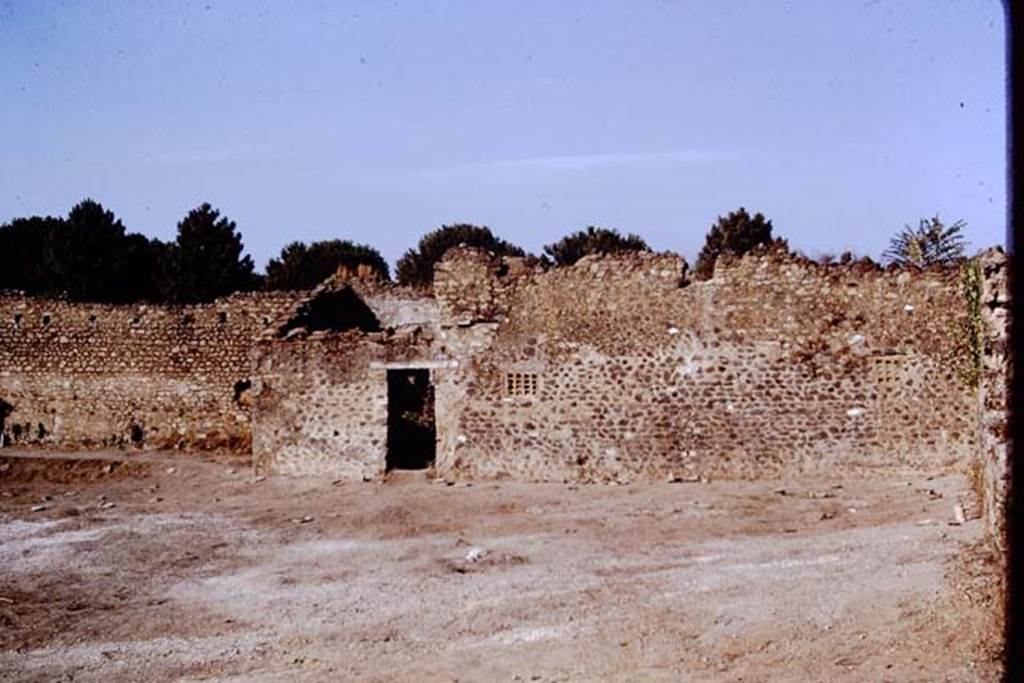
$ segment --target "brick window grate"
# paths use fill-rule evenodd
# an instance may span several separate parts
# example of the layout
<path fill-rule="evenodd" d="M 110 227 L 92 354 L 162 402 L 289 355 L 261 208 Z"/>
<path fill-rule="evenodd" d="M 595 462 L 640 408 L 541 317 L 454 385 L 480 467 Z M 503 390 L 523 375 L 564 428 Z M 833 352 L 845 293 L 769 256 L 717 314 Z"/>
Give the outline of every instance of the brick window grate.
<path fill-rule="evenodd" d="M 539 380 L 539 375 L 534 373 L 510 372 L 505 374 L 504 379 L 504 387 L 506 396 L 532 396 L 538 394 Z"/>

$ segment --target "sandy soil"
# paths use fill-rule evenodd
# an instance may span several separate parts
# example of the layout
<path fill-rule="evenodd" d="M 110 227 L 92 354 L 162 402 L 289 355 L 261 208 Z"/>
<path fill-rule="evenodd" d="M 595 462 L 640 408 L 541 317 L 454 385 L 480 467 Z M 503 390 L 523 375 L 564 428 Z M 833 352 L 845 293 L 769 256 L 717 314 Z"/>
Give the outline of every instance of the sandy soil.
<path fill-rule="evenodd" d="M 982 550 L 980 521 L 950 526 L 957 503 L 972 517 L 974 503 L 961 476 L 588 486 L 430 482 L 423 474 L 404 474 L 385 483 L 337 483 L 316 479 L 253 480 L 245 464 L 181 458 L 90 460 L 0 458 L 0 680 L 99 680 L 726 681 L 989 681 L 995 679 L 991 557 Z"/>

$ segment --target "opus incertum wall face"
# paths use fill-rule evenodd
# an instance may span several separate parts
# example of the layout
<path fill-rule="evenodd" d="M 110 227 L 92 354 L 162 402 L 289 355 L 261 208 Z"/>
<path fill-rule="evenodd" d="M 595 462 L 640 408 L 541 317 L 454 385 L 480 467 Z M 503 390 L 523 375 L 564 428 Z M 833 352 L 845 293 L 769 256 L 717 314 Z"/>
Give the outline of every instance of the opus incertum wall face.
<path fill-rule="evenodd" d="M 329 280 L 308 294 L 293 310 L 293 314 L 265 331 L 253 348 L 253 459 L 258 472 L 282 474 L 316 474 L 350 478 L 373 477 L 386 472 L 388 448 L 388 369 L 419 364 L 430 357 L 437 316 L 435 301 L 423 293 L 387 284 Z M 323 308 L 333 302 L 361 311 L 359 316 Z"/>
<path fill-rule="evenodd" d="M 387 414 L 387 392 L 386 371 L 369 367 L 379 356 L 378 344 L 368 341 L 357 330 L 342 335 L 320 335 L 310 339 L 262 340 L 257 348 L 253 443 L 254 458 L 258 472 L 281 474 L 329 474 L 333 476 L 355 478 L 376 475 L 384 471 L 386 454 Z"/>
<path fill-rule="evenodd" d="M 455 250 L 437 268 L 433 298 L 389 287 L 351 287 L 366 308 L 361 316 L 331 315 L 331 302 L 357 302 L 336 285 L 304 294 L 235 296 L 204 307 L 87 306 L 0 295 L 0 398 L 7 438 L 73 447 L 131 443 L 137 436 L 144 446 L 249 447 L 262 471 L 354 477 L 375 476 L 387 469 L 388 368 L 428 366 L 434 391 L 437 471 L 469 476 L 547 480 L 600 480 L 694 474 L 760 476 L 783 472 L 846 470 L 936 470 L 964 465 L 979 453 L 979 400 L 993 429 L 988 450 L 998 450 L 998 362 L 987 356 L 981 394 L 959 375 L 966 312 L 960 267 L 889 272 L 856 264 L 823 266 L 778 253 L 752 255 L 720 266 L 708 282 L 688 281 L 681 258 L 660 253 L 586 258 L 571 267 L 536 273 L 514 259 L 503 262 L 475 250 Z"/>
<path fill-rule="evenodd" d="M 321 474 L 350 478 L 373 477 L 384 473 L 388 464 L 388 371 L 398 368 L 424 368 L 432 377 L 445 363 L 424 362 L 431 353 L 432 333 L 415 324 L 397 332 L 392 329 L 369 333 L 358 330 L 311 332 L 300 330 L 298 334 L 284 338 L 269 335 L 259 341 L 255 349 L 253 451 L 255 465 L 259 472 L 279 474 Z"/>
<path fill-rule="evenodd" d="M 204 306 L 120 306 L 77 304 L 0 292 L 0 400 L 10 407 L 3 426 L 7 443 L 40 444 L 70 449 L 125 445 L 157 448 L 178 447 L 248 451 L 251 435 L 246 384 L 250 376 L 250 349 L 261 330 L 295 303 L 299 295 L 293 293 L 235 295 Z"/>
<path fill-rule="evenodd" d="M 684 283 L 684 264 L 677 256 L 650 254 L 585 259 L 573 267 L 515 276 L 485 254 L 464 250 L 440 264 L 434 286 L 441 314 L 440 352 L 458 360 L 458 368 L 437 378 L 438 467 L 476 476 L 536 479 L 623 479 L 692 473 L 755 476 L 785 471 L 940 469 L 966 462 L 978 448 L 976 391 L 960 378 L 956 360 L 965 311 L 959 267 L 918 271 L 888 271 L 856 265 L 823 266 L 776 253 L 746 258 L 719 268 L 710 281 Z"/>

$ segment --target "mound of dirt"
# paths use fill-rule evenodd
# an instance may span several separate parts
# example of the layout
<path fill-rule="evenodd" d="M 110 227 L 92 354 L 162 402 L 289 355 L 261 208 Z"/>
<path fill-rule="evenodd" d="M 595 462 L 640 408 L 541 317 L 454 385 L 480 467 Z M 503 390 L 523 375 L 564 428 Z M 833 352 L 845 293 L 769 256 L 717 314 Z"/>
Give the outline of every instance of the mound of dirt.
<path fill-rule="evenodd" d="M 75 483 L 89 483 L 104 480 L 119 480 L 144 478 L 150 475 L 154 463 L 145 461 L 95 459 L 91 458 L 57 459 L 17 457 L 0 457 L 0 482 L 7 484 L 20 483 L 44 482 L 64 484 Z"/>

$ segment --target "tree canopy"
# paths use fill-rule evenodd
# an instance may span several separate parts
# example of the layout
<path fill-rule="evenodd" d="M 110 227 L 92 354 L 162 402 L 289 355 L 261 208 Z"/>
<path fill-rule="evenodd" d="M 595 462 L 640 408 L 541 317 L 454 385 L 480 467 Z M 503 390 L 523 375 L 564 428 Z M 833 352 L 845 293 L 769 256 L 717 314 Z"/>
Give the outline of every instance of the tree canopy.
<path fill-rule="evenodd" d="M 279 257 L 270 259 L 266 268 L 266 288 L 270 290 L 286 290 L 311 289 L 333 274 L 342 266 L 356 272 L 359 266 L 368 266 L 383 280 L 389 279 L 389 267 L 377 249 L 366 245 L 359 245 L 347 240 L 334 239 L 314 242 L 308 245 L 297 240 L 283 247 Z"/>
<path fill-rule="evenodd" d="M 891 239 L 889 247 L 883 254 L 883 258 L 891 264 L 923 266 L 952 262 L 965 257 L 966 241 L 962 234 L 963 228 L 967 226 L 965 221 L 959 219 L 947 227 L 938 215 L 928 219 L 921 219 L 915 229 L 907 225 Z"/>
<path fill-rule="evenodd" d="M 160 290 L 165 300 L 180 303 L 207 302 L 234 292 L 255 289 L 260 283 L 251 258 L 243 253 L 244 247 L 235 223 L 224 217 L 207 202 L 191 211 L 178 223 L 177 241 L 167 244 L 161 258 L 161 273 Z"/>
<path fill-rule="evenodd" d="M 17 218 L 6 224 L 0 225 L 0 289 L 24 290 L 31 293 L 59 295 L 61 291 L 55 277 L 50 274 L 47 267 L 52 262 L 52 258 L 46 258 L 47 253 L 53 251 L 50 246 L 64 218 L 48 216 L 44 217 L 34 216 L 25 218 Z"/>
<path fill-rule="evenodd" d="M 719 256 L 726 254 L 737 257 L 742 255 L 761 245 L 768 245 L 773 242 L 772 231 L 772 222 L 758 212 L 751 216 L 743 206 L 724 217 L 719 217 L 707 234 L 704 246 L 698 256 L 694 271 L 699 279 L 708 279 L 713 275 L 715 264 Z"/>
<path fill-rule="evenodd" d="M 513 256 L 524 256 L 525 252 L 520 248 L 495 236 L 489 228 L 465 224 L 456 224 L 443 226 L 423 236 L 415 249 L 409 249 L 396 263 L 396 276 L 399 284 L 417 286 L 430 286 L 433 281 L 433 267 L 450 248 L 463 244 L 467 246 L 483 248 L 500 255 Z"/>
<path fill-rule="evenodd" d="M 242 255 L 243 245 L 234 225 L 206 203 L 192 211 L 179 223 L 177 241 L 166 243 L 127 231 L 121 221 L 95 200 L 85 199 L 71 209 L 67 217 L 38 217 L 18 218 L 0 226 L 0 289 L 22 290 L 27 293 L 100 303 L 163 302 L 187 303 L 205 301 L 237 291 L 252 289 L 260 284 L 250 258 Z"/>
<path fill-rule="evenodd" d="M 156 295 L 153 285 L 154 251 L 159 243 L 150 240 L 141 235 L 127 233 L 121 221 L 100 204 L 90 199 L 86 199 L 73 207 L 66 218 L 42 217 L 20 218 L 0 227 L 0 288 L 20 289 L 31 293 L 66 297 L 71 300 L 120 303 L 151 299 Z"/>
<path fill-rule="evenodd" d="M 543 248 L 544 254 L 552 259 L 557 266 L 571 265 L 586 255 L 611 253 L 629 251 L 651 251 L 642 237 L 631 233 L 624 236 L 614 229 L 610 229 L 588 226 L 585 230 L 581 230 L 566 236 L 557 242 L 547 245 Z"/>

